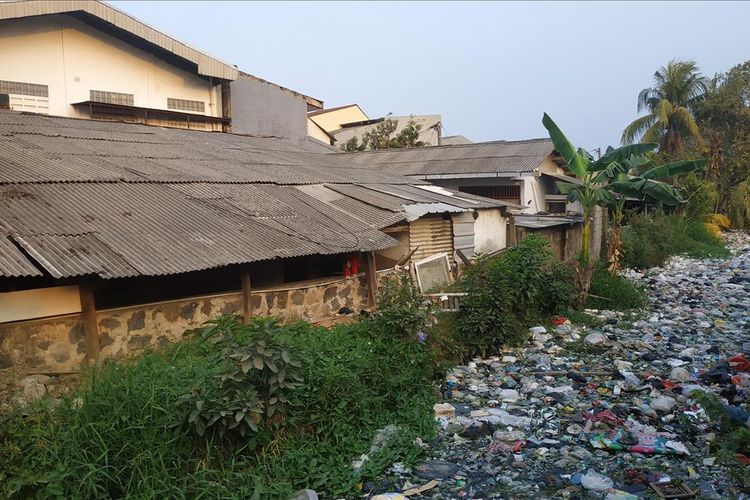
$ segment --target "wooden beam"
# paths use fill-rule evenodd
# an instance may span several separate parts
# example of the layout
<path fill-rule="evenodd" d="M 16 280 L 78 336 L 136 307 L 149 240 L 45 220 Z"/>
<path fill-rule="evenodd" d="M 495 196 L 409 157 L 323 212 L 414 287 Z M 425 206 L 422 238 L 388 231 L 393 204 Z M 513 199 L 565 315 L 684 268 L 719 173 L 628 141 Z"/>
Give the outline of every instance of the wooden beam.
<path fill-rule="evenodd" d="M 246 324 L 250 322 L 253 314 L 251 296 L 251 283 L 249 270 L 247 268 L 241 272 L 242 294 L 242 299 L 243 320 Z"/>
<path fill-rule="evenodd" d="M 507 246 L 511 246 L 513 247 L 517 246 L 517 234 L 514 215 L 511 213 L 509 213 L 508 218 L 509 223 L 508 225 Z"/>
<path fill-rule="evenodd" d="M 86 349 L 86 360 L 90 363 L 94 363 L 98 360 L 100 351 L 100 343 L 96 313 L 94 296 L 90 281 L 83 279 L 79 284 L 79 291 L 81 306 L 81 315 L 83 326 Z"/>
<path fill-rule="evenodd" d="M 367 259 L 365 271 L 368 295 L 368 307 L 377 307 L 377 295 L 378 289 L 375 256 L 374 252 L 367 252 Z"/>
<path fill-rule="evenodd" d="M 456 254 L 466 267 L 470 267 L 473 264 L 460 249 L 456 249 Z"/>

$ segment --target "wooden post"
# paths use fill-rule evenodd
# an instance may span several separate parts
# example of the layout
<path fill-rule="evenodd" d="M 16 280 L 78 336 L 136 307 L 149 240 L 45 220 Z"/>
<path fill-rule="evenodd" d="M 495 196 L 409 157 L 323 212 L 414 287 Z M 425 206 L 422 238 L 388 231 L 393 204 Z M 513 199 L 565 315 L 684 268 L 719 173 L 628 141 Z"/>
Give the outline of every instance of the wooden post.
<path fill-rule="evenodd" d="M 367 259 L 365 272 L 366 274 L 366 279 L 368 295 L 368 307 L 377 307 L 377 293 L 378 289 L 375 256 L 373 251 L 367 253 Z"/>
<path fill-rule="evenodd" d="M 510 212 L 508 216 L 509 223 L 508 227 L 507 244 L 506 246 L 510 246 L 514 247 L 517 246 L 517 235 L 514 215 Z"/>
<path fill-rule="evenodd" d="M 250 322 L 253 314 L 251 296 L 251 283 L 249 269 L 245 269 L 241 272 L 242 294 L 242 300 L 243 320 L 246 324 Z"/>
<path fill-rule="evenodd" d="M 81 307 L 81 315 L 86 346 L 86 361 L 92 364 L 98 360 L 100 351 L 100 343 L 96 315 L 95 302 L 93 292 L 90 281 L 83 279 L 79 284 L 79 292 Z"/>

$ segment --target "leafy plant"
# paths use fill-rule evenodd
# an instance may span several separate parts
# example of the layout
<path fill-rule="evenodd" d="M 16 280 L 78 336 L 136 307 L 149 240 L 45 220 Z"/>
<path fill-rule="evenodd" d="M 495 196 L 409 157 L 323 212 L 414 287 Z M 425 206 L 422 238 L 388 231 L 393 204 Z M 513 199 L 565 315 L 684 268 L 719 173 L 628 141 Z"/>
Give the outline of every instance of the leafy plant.
<path fill-rule="evenodd" d="M 654 148 L 655 144 L 635 144 L 614 149 L 610 148 L 599 160 L 594 160 L 589 153 L 582 149 L 576 149 L 553 120 L 545 113 L 542 121 L 556 149 L 560 154 L 573 174 L 583 181 L 581 185 L 564 182 L 557 182 L 558 191 L 567 195 L 569 202 L 580 202 L 583 212 L 581 248 L 576 261 L 575 274 L 575 281 L 578 294 L 577 305 L 580 309 L 585 306 L 593 272 L 593 264 L 590 252 L 592 215 L 596 206 L 609 206 L 614 199 L 611 189 L 603 185 L 608 181 L 617 178 L 619 174 L 626 173 L 629 167 L 625 160 L 643 155 Z M 643 185 L 662 184 L 652 180 L 644 180 Z M 667 186 L 655 189 L 668 190 Z"/>
<path fill-rule="evenodd" d="M 592 280 L 591 292 L 588 298 L 587 307 L 596 309 L 625 310 L 643 308 L 646 304 L 646 295 L 644 290 L 625 278 L 617 274 L 611 272 L 608 268 L 608 263 L 602 260 L 598 264 L 595 269 Z"/>
<path fill-rule="evenodd" d="M 408 272 L 403 269 L 397 269 L 393 274 L 384 278 L 379 285 L 378 306 L 375 314 L 377 330 L 386 335 L 393 335 L 406 339 L 415 339 L 418 332 L 425 330 L 428 324 L 437 311 L 430 301 L 425 300 L 414 285 Z"/>
<path fill-rule="evenodd" d="M 460 286 L 468 294 L 462 302 L 456 321 L 458 337 L 467 348 L 470 355 L 485 354 L 506 345 L 520 344 L 526 338 L 530 324 L 537 323 L 544 314 L 569 307 L 574 297 L 574 290 L 571 284 L 571 271 L 566 271 L 562 265 L 554 263 L 546 239 L 533 235 L 524 239 L 520 245 L 509 249 L 499 256 L 478 260 L 476 264 L 466 269 L 466 275 Z"/>
<path fill-rule="evenodd" d="M 740 182 L 731 193 L 728 209 L 728 212 L 734 226 L 740 229 L 750 229 L 750 180 Z"/>
<path fill-rule="evenodd" d="M 624 264 L 628 267 L 640 269 L 661 266 L 670 256 L 682 254 L 694 257 L 720 257 L 728 255 L 728 251 L 721 240 L 710 234 L 702 222 L 689 220 L 674 214 L 665 214 L 661 212 L 654 212 L 650 214 L 631 214 L 623 232 Z"/>
<path fill-rule="evenodd" d="M 292 356 L 286 345 L 279 341 L 278 336 L 283 329 L 274 318 L 256 318 L 248 324 L 243 324 L 237 316 L 222 316 L 208 322 L 208 326 L 201 334 L 202 339 L 218 345 L 228 362 L 224 371 L 216 376 L 214 383 L 202 384 L 183 396 L 181 402 L 185 409 L 185 423 L 201 437 L 208 431 L 216 431 L 221 437 L 232 431 L 242 436 L 259 433 L 262 428 L 281 418 L 288 402 L 287 393 L 296 387 L 301 379 L 297 373 L 300 364 Z"/>

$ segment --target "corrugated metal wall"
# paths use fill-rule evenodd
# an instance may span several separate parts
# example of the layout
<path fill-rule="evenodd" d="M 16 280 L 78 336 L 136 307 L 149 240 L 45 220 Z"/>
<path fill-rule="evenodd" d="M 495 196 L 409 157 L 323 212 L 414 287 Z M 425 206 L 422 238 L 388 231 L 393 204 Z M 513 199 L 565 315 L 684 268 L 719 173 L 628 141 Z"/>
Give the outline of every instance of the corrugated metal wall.
<path fill-rule="evenodd" d="M 416 247 L 420 247 L 411 259 L 418 260 L 437 253 L 445 252 L 452 256 L 453 254 L 453 225 L 451 219 L 444 219 L 440 216 L 438 217 L 423 217 L 410 223 L 410 251 L 413 251 Z"/>
<path fill-rule="evenodd" d="M 451 214 L 453 226 L 453 240 L 454 250 L 461 250 L 466 257 L 471 258 L 474 254 L 475 245 L 474 232 L 475 221 L 472 213 L 468 212 L 456 213 Z M 458 257 L 454 255 L 454 260 L 458 261 Z"/>

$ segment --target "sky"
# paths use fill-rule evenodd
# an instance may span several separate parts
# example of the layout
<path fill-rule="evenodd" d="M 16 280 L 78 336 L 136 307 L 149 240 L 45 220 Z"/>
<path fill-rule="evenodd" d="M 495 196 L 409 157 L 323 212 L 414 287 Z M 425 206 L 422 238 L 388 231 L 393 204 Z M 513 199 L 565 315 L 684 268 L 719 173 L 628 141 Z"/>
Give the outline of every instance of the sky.
<path fill-rule="evenodd" d="M 358 103 L 371 118 L 387 115 L 442 114 L 443 135 L 464 135 L 474 141 L 523 139 L 547 136 L 540 120 L 546 111 L 576 145 L 590 149 L 618 144 L 624 126 L 637 117 L 636 100 L 638 92 L 651 84 L 654 71 L 674 58 L 695 60 L 705 75 L 712 76 L 750 58 L 750 42 L 745 25 L 750 17 L 750 2 L 350 2 L 178 2 L 111 1 L 112 5 L 192 46 L 252 74 L 325 101 L 326 107 Z"/>

